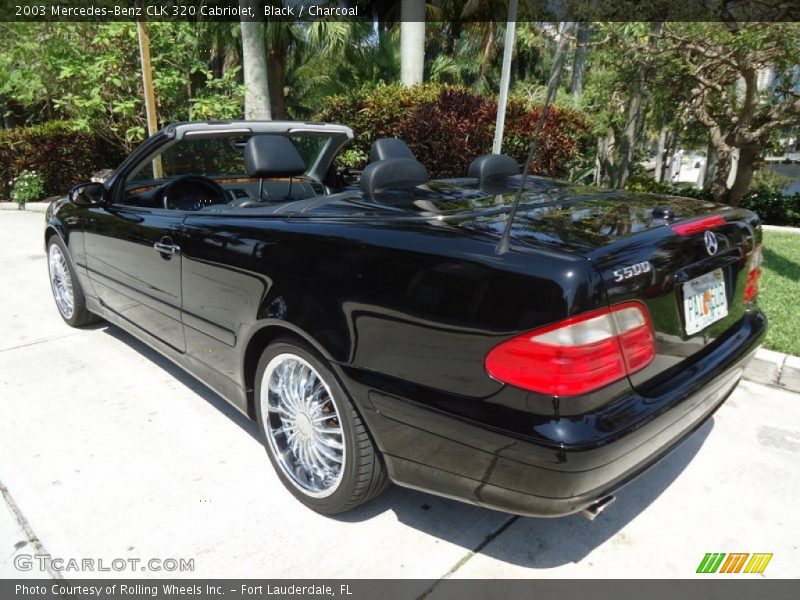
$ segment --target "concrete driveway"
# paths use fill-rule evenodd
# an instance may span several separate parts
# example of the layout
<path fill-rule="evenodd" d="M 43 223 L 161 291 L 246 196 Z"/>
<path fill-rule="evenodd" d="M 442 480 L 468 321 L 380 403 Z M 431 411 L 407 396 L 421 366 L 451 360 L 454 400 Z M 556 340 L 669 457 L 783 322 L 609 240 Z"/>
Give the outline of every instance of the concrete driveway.
<path fill-rule="evenodd" d="M 715 417 L 665 460 L 619 493 L 617 502 L 597 521 L 589 522 L 577 516 L 553 520 L 515 517 L 396 487 L 366 507 L 339 518 L 324 518 L 304 508 L 279 484 L 256 437 L 256 428 L 215 394 L 118 328 L 102 325 L 86 330 L 72 330 L 60 320 L 50 294 L 42 238 L 43 214 L 2 211 L 0 215 L 2 309 L 0 315 L 0 480 L 5 503 L 0 508 L 0 577 L 154 577 L 165 576 L 282 578 L 358 577 L 439 579 L 445 577 L 691 577 L 706 552 L 773 552 L 765 577 L 799 577 L 800 555 L 798 548 L 800 481 L 800 395 L 744 381 Z M 194 559 L 193 573 L 136 569 L 117 572 L 40 570 L 17 571 L 14 558 L 45 552 L 57 558 L 102 560 L 107 567 L 113 559 Z"/>

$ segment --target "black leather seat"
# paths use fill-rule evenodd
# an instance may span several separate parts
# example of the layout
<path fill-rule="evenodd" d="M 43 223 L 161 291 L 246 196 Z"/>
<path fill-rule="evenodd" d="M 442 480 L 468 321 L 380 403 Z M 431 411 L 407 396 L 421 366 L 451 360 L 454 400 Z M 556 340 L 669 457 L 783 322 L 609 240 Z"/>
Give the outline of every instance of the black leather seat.
<path fill-rule="evenodd" d="M 479 188 L 486 193 L 501 193 L 506 190 L 509 186 L 507 179 L 520 174 L 520 165 L 516 160 L 509 156 L 501 154 L 487 154 L 478 157 L 471 162 L 468 172 L 468 177 L 477 179 Z"/>
<path fill-rule="evenodd" d="M 289 188 L 286 197 L 280 198 L 281 203 L 296 200 L 292 195 L 292 182 L 290 178 L 305 174 L 306 168 L 305 162 L 292 141 L 282 135 L 266 134 L 260 134 L 249 137 L 244 150 L 244 160 L 248 175 L 254 178 L 259 178 L 258 199 L 247 198 L 234 200 L 229 205 L 239 207 L 251 207 L 263 205 L 263 180 L 267 178 L 290 177 Z"/>
<path fill-rule="evenodd" d="M 407 190 L 423 184 L 429 182 L 429 175 L 425 167 L 417 161 L 413 153 L 404 141 L 398 138 L 381 138 L 372 143 L 370 154 L 370 162 L 361 174 L 360 187 L 366 198 L 374 200 L 379 192 L 386 191 Z"/>
<path fill-rule="evenodd" d="M 370 150 L 370 161 L 375 162 L 388 159 L 401 158 L 415 160 L 417 159 L 406 143 L 402 139 L 396 138 L 381 138 L 374 141 Z"/>

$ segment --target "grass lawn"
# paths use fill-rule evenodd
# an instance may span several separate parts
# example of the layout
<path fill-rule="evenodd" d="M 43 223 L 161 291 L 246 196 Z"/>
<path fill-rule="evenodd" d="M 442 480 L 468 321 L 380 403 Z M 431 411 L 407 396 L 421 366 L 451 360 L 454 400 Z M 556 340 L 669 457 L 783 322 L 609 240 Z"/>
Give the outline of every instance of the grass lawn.
<path fill-rule="evenodd" d="M 769 349 L 800 356 L 800 234 L 764 231 L 763 267 L 758 302 L 769 318 L 770 326 L 764 345 Z"/>

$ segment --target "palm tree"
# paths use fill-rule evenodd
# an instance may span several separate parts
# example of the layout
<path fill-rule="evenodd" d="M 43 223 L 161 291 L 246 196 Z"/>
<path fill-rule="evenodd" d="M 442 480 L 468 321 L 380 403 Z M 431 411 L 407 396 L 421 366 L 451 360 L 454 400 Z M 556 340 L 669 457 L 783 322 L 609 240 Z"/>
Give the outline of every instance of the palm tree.
<path fill-rule="evenodd" d="M 579 23 L 577 26 L 577 36 L 575 52 L 573 60 L 572 78 L 570 85 L 570 93 L 572 94 L 574 103 L 579 106 L 583 90 L 586 62 L 586 58 L 588 42 L 591 34 L 591 26 L 587 23 Z"/>
<path fill-rule="evenodd" d="M 411 86 L 422 82 L 424 70 L 425 46 L 425 0 L 402 0 L 401 7 L 401 80 L 404 85 Z"/>
<path fill-rule="evenodd" d="M 251 21 L 241 18 L 241 24 L 243 73 L 245 89 L 245 118 L 255 120 L 268 120 L 272 118 L 272 113 L 269 93 L 266 49 L 261 24 L 255 21 Z M 257 15 L 261 13 L 259 0 L 239 0 L 239 4 L 244 13 L 248 7 L 252 13 Z"/>
<path fill-rule="evenodd" d="M 339 93 L 347 89 L 340 86 L 330 85 L 336 71 L 352 47 L 360 43 L 369 29 L 369 24 L 322 20 L 308 23 L 269 21 L 264 28 L 270 102 L 274 119 L 285 119 L 292 113 L 305 112 L 306 105 L 316 103 L 320 97 L 317 86 L 332 93 Z M 293 101 L 292 111 L 289 110 L 287 99 Z"/>
<path fill-rule="evenodd" d="M 302 25 L 298 34 L 298 44 L 287 56 L 286 67 L 285 96 L 291 118 L 307 118 L 318 111 L 323 99 L 329 96 L 344 93 L 367 83 L 398 81 L 400 70 L 399 49 L 391 34 L 374 30 L 372 23 L 359 21 L 348 22 L 330 21 L 318 21 Z"/>

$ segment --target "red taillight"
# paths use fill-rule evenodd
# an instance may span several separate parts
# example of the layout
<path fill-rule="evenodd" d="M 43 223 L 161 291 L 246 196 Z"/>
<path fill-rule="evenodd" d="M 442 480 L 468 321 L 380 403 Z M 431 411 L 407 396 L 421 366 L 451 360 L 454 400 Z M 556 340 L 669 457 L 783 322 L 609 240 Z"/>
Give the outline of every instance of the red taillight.
<path fill-rule="evenodd" d="M 652 325 L 646 308 L 638 302 L 630 302 L 591 312 L 513 338 L 493 348 L 486 357 L 485 366 L 490 376 L 502 382 L 533 391 L 558 396 L 574 396 L 592 391 L 618 380 L 643 368 L 652 361 L 655 355 L 655 345 Z"/>
<path fill-rule="evenodd" d="M 685 236 L 693 235 L 725 224 L 725 219 L 721 216 L 712 216 L 681 223 L 673 226 L 673 230 L 680 235 Z"/>
<path fill-rule="evenodd" d="M 761 270 L 760 266 L 762 262 L 762 249 L 761 245 L 757 245 L 754 249 L 749 262 L 749 269 L 744 294 L 744 302 L 749 303 L 753 302 L 757 296 L 759 289 L 759 282 L 761 274 Z"/>

